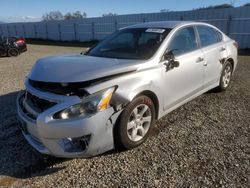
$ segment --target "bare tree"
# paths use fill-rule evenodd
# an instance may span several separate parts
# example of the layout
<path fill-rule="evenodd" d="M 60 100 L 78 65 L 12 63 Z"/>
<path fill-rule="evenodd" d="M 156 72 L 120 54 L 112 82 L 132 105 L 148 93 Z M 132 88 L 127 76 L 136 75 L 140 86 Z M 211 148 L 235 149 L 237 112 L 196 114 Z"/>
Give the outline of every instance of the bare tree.
<path fill-rule="evenodd" d="M 250 6 L 250 3 L 247 3 L 242 6 Z"/>
<path fill-rule="evenodd" d="M 59 11 L 51 11 L 51 12 L 44 14 L 42 18 L 43 18 L 43 21 L 61 20 L 63 20 L 78 19 L 82 19 L 87 17 L 87 16 L 86 12 L 80 13 L 82 12 L 78 11 L 71 13 L 69 12 L 64 15 Z"/>
<path fill-rule="evenodd" d="M 234 6 L 236 1 L 237 0 L 230 0 L 230 5 Z"/>
<path fill-rule="evenodd" d="M 65 20 L 69 20 L 72 19 L 72 14 L 69 12 L 65 14 L 64 17 Z"/>
<path fill-rule="evenodd" d="M 233 8 L 235 7 L 230 4 L 221 4 L 219 5 L 210 6 L 206 7 L 203 7 L 195 9 L 193 10 L 199 10 L 214 9 L 222 9 L 229 8 Z"/>
<path fill-rule="evenodd" d="M 161 8 L 160 13 L 169 12 L 170 12 L 170 9 L 162 9 Z"/>
<path fill-rule="evenodd" d="M 115 16 L 119 15 L 118 14 L 110 12 L 110 13 L 103 14 L 102 17 Z"/>
<path fill-rule="evenodd" d="M 66 20 L 75 19 L 82 19 L 87 17 L 87 14 L 85 12 L 81 13 L 80 11 L 75 11 L 77 12 L 70 13 L 70 12 L 64 15 L 64 19 Z"/>
<path fill-rule="evenodd" d="M 44 14 L 42 17 L 44 21 L 61 20 L 65 19 L 64 18 L 63 14 L 59 11 L 51 11 L 51 12 Z"/>
<path fill-rule="evenodd" d="M 79 19 L 86 18 L 86 14 L 84 11 L 83 15 L 80 11 L 77 11 L 72 14 L 75 19 Z"/>

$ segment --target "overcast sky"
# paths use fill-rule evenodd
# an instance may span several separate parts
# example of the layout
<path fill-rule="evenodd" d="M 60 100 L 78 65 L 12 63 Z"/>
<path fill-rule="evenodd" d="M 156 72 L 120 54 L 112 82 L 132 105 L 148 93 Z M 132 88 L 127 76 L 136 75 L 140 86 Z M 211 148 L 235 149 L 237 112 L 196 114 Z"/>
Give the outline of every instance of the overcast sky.
<path fill-rule="evenodd" d="M 191 10 L 195 8 L 203 7 L 207 6 L 234 2 L 234 6 L 240 6 L 246 3 L 250 2 L 249 0 L 184 0 L 180 0 L 176 1 L 170 0 L 1 0 L 0 11 L 0 21 L 8 22 L 31 21 L 40 21 L 43 14 L 47 12 L 52 11 L 59 10 L 64 14 L 68 12 L 73 12 L 78 10 L 84 12 L 86 12 L 88 17 L 97 17 L 102 15 L 102 14 L 111 12 L 119 14 L 146 13 L 153 12 L 158 12 L 162 9 L 167 9 L 175 11 L 187 10 Z"/>

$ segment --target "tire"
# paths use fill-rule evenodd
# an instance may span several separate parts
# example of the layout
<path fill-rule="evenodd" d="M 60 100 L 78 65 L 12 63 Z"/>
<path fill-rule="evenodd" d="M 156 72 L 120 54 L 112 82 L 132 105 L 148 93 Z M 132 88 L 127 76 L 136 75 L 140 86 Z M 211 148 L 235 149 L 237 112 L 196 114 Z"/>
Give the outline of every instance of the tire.
<path fill-rule="evenodd" d="M 15 57 L 19 55 L 19 51 L 17 49 L 13 48 L 12 48 L 8 50 L 8 56 L 11 57 Z"/>
<path fill-rule="evenodd" d="M 144 142 L 145 142 L 149 135 L 155 121 L 155 107 L 153 102 L 149 97 L 142 95 L 137 97 L 125 108 L 125 109 L 122 113 L 118 121 L 115 132 L 114 133 L 116 146 L 119 148 L 126 149 L 131 149 L 136 147 L 140 145 Z"/>
<path fill-rule="evenodd" d="M 227 63 L 226 61 L 223 67 L 220 79 L 220 84 L 216 89 L 221 92 L 226 90 L 229 87 L 232 75 L 233 70 L 233 66 L 232 66 L 231 62 L 227 61 Z"/>

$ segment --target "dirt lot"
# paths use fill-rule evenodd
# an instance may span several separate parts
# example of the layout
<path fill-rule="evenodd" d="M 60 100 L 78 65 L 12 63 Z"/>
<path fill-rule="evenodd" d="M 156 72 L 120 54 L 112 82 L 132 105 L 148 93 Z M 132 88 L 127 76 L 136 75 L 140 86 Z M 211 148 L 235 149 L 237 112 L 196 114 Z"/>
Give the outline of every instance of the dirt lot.
<path fill-rule="evenodd" d="M 104 155 L 88 159 L 76 159 L 68 160 L 44 157 L 29 146 L 22 136 L 17 124 L 15 99 L 18 91 L 23 88 L 23 81 L 36 59 L 53 54 L 80 52 L 82 48 L 29 45 L 26 53 L 16 58 L 0 58 L 0 65 L 0 187 L 10 186 L 17 187 L 23 186 L 40 187 L 91 187 L 95 186 L 102 187 L 125 187 L 129 186 L 138 187 L 235 187 L 249 187 L 250 183 L 250 56 L 239 56 L 239 64 L 229 90 L 223 93 L 207 93 L 171 113 L 157 123 L 153 136 L 142 146 L 134 150 L 122 152 L 110 152 Z"/>

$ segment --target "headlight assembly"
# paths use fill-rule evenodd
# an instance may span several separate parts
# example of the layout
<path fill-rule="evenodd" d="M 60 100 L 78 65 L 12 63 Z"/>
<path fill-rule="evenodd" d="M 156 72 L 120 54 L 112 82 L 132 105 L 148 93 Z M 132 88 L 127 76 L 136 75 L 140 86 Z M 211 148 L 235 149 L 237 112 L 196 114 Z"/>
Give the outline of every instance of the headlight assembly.
<path fill-rule="evenodd" d="M 83 99 L 81 103 L 77 104 L 76 104 L 57 113 L 54 116 L 55 119 L 68 119 L 86 115 L 92 115 L 100 111 L 104 110 L 108 108 L 113 94 L 116 88 L 117 87 L 113 87 L 108 89 L 107 89 L 93 94 Z"/>

